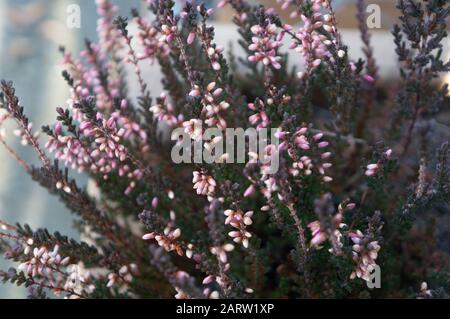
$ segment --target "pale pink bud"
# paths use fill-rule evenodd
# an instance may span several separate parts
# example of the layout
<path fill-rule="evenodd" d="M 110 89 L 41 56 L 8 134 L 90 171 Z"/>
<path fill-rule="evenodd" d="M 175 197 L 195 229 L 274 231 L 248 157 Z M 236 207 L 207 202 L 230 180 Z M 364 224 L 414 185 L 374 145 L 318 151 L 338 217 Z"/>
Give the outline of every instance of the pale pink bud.
<path fill-rule="evenodd" d="M 202 280 L 202 284 L 207 285 L 213 282 L 214 282 L 215 278 L 213 275 L 208 275 L 210 276 L 205 277 L 203 281 Z"/>
<path fill-rule="evenodd" d="M 223 8 L 227 3 L 227 1 L 225 0 L 223 0 L 219 2 L 217 6 L 217 8 Z"/>
<path fill-rule="evenodd" d="M 148 233 L 150 234 L 146 234 L 141 238 L 144 240 L 151 240 L 155 238 L 154 233 Z"/>
<path fill-rule="evenodd" d="M 194 41 L 196 37 L 196 34 L 193 32 L 191 32 L 188 37 L 187 40 L 187 44 L 191 45 Z"/>
<path fill-rule="evenodd" d="M 330 144 L 328 142 L 324 141 L 322 143 L 321 141 L 318 145 L 319 148 L 324 148 L 328 146 Z"/>
<path fill-rule="evenodd" d="M 212 66 L 215 71 L 217 71 L 221 70 L 221 67 L 220 63 L 219 63 L 216 61 L 212 63 Z"/>
<path fill-rule="evenodd" d="M 366 80 L 368 82 L 373 83 L 375 80 L 373 77 L 367 74 L 363 76 L 364 80 Z"/>
<path fill-rule="evenodd" d="M 314 67 L 318 67 L 321 63 L 322 62 L 321 59 L 317 59 L 315 60 L 314 60 L 312 64 L 313 64 Z"/>
<path fill-rule="evenodd" d="M 155 196 L 152 200 L 152 206 L 154 209 L 157 208 L 157 207 L 159 203 L 159 199 L 156 197 Z"/>
<path fill-rule="evenodd" d="M 255 192 L 255 186 L 251 185 L 245 190 L 244 195 L 244 197 L 248 197 L 253 195 Z"/>
<path fill-rule="evenodd" d="M 393 152 L 392 149 L 389 149 L 384 153 L 388 159 L 390 159 L 392 155 Z"/>
<path fill-rule="evenodd" d="M 315 135 L 314 134 L 313 138 L 315 141 L 319 141 L 323 136 L 325 134 L 321 133 L 319 133 Z"/>

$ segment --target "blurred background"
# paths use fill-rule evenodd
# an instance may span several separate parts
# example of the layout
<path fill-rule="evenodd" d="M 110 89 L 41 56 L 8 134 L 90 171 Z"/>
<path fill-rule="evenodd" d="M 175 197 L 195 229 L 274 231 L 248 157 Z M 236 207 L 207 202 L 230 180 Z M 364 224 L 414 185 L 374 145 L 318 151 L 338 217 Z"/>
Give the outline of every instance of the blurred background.
<path fill-rule="evenodd" d="M 58 46 L 63 45 L 73 52 L 78 52 L 82 49 L 84 38 L 97 39 L 96 34 L 97 17 L 94 0 L 0 0 L 0 78 L 13 81 L 22 104 L 36 128 L 55 122 L 55 108 L 64 104 L 68 96 L 67 88 L 61 77 L 60 57 Z M 79 235 L 72 230 L 72 219 L 68 211 L 54 198 L 31 182 L 29 178 L 0 146 L 0 219 L 13 223 L 17 222 L 30 224 L 33 228 L 46 227 L 51 231 L 58 231 L 78 240 Z M 380 4 L 382 11 L 382 29 L 374 32 L 374 41 L 375 51 L 378 61 L 382 61 L 381 70 L 386 76 L 395 69 L 396 60 L 389 31 L 397 15 L 392 0 L 372 0 L 367 2 Z M 335 8 L 338 13 L 338 20 L 343 32 L 344 41 L 352 48 L 351 53 L 354 58 L 361 56 L 359 37 L 356 27 L 355 10 L 355 0 L 334 0 Z M 223 8 L 216 13 L 218 42 L 225 46 L 236 37 L 236 29 L 230 25 L 232 14 L 230 8 Z M 69 29 L 66 25 L 68 7 L 73 4 L 78 4 L 81 9 L 81 29 Z M 23 298 L 27 293 L 10 285 L 0 285 L 0 298 Z M 130 9 L 142 7 L 142 0 L 115 0 L 115 4 L 119 5 L 121 15 L 129 15 Z M 8 140 L 29 162 L 36 163 L 33 153 L 21 147 L 18 138 L 9 136 Z M 149 83 L 154 95 L 159 95 L 160 84 L 156 81 Z M 253 1 L 261 4 L 277 7 L 276 0 Z M 0 269 L 6 269 L 10 266 L 0 258 Z M 292 23 L 285 12 L 285 21 Z M 183 0 L 176 0 L 181 7 Z M 216 1 L 209 0 L 209 6 Z"/>

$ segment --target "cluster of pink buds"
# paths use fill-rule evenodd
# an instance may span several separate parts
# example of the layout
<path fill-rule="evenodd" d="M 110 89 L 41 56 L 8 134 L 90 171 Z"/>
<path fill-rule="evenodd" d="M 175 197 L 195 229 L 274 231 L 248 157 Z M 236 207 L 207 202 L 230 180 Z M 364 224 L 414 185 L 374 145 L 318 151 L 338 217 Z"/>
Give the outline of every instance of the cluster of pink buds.
<path fill-rule="evenodd" d="M 34 239 L 19 234 L 17 228 L 0 220 L 0 230 L 8 232 L 6 233 L 0 232 L 0 240 L 8 239 L 15 240 L 18 245 L 12 250 L 5 250 L 5 257 L 21 262 L 14 273 L 20 272 L 26 278 L 28 285 L 47 289 L 57 296 L 64 294 L 64 298 L 74 299 L 87 298 L 96 288 L 92 284 L 90 272 L 85 270 L 83 263 L 74 264 L 70 264 L 72 258 L 68 256 L 62 256 L 60 253 L 60 244 L 55 244 L 52 249 L 45 245 L 37 245 Z"/>
<path fill-rule="evenodd" d="M 328 238 L 328 236 L 325 230 L 321 228 L 321 225 L 319 221 L 314 221 L 307 225 L 307 226 L 310 230 L 312 235 L 311 244 L 311 246 L 318 247 Z"/>
<path fill-rule="evenodd" d="M 143 146 L 142 152 L 148 150 L 148 146 L 146 142 L 148 137 L 146 131 L 137 123 L 133 121 L 127 117 L 119 116 L 117 122 L 120 128 L 118 132 L 119 137 L 124 138 L 122 139 L 130 141 L 135 140 L 140 142 Z"/>
<path fill-rule="evenodd" d="M 100 18 L 97 23 L 97 29 L 102 47 L 102 55 L 105 55 L 112 51 L 120 39 L 120 34 L 113 22 L 118 13 L 118 9 L 117 6 L 112 5 L 109 0 L 96 0 L 97 12 Z"/>
<path fill-rule="evenodd" d="M 176 227 L 176 215 L 174 211 L 170 211 L 170 219 L 166 225 L 162 233 L 155 232 L 151 232 L 143 235 L 142 240 L 155 240 L 159 246 L 164 248 L 168 252 L 174 251 L 180 256 L 184 256 L 184 251 L 187 258 L 191 259 L 194 255 L 194 245 L 190 243 L 182 245 L 178 240 L 181 235 L 181 229 Z M 152 201 L 152 206 L 155 210 L 158 204 L 158 201 L 155 197 Z M 169 194 L 169 198 L 174 199 L 170 196 Z"/>
<path fill-rule="evenodd" d="M 107 110 L 111 109 L 112 105 L 112 99 L 119 93 L 116 87 L 112 81 L 108 81 L 108 87 L 104 87 L 100 78 L 101 71 L 99 65 L 101 58 L 101 47 L 97 44 L 93 43 L 89 43 L 89 48 L 81 52 L 81 57 L 83 57 L 91 67 L 84 70 L 83 77 L 83 81 L 86 85 L 85 88 L 87 89 L 91 88 L 94 93 L 96 101 L 96 107 L 101 110 Z"/>
<path fill-rule="evenodd" d="M 353 259 L 357 265 L 356 270 L 352 272 L 350 278 L 353 279 L 357 277 L 362 279 L 366 281 L 370 281 L 370 273 L 372 267 L 376 266 L 376 260 L 378 256 L 378 253 L 381 248 L 377 241 L 371 241 L 369 242 L 361 231 L 357 230 L 357 231 L 349 234 L 350 237 L 354 244 L 352 248 L 353 250 Z"/>
<path fill-rule="evenodd" d="M 63 161 L 68 165 L 81 171 L 90 170 L 88 171 L 103 173 L 105 180 L 112 171 L 118 171 L 120 176 L 128 176 L 131 182 L 125 191 L 126 194 L 130 193 L 136 185 L 136 181 L 142 177 L 143 173 L 141 169 L 132 169 L 128 164 L 124 163 L 128 158 L 128 154 L 125 146 L 120 143 L 122 139 L 130 140 L 134 136 L 138 137 L 141 143 L 147 139 L 146 133 L 135 123 L 130 121 L 126 118 L 121 116 L 119 112 L 115 112 L 110 115 L 108 119 L 104 119 L 102 113 L 97 113 L 97 122 L 84 118 L 80 124 L 80 133 L 86 137 L 93 140 L 92 144 L 85 144 L 78 137 L 64 135 L 62 131 L 62 127 L 60 123 L 55 124 L 54 136 L 49 136 L 49 140 L 46 144 L 46 148 L 55 153 L 55 157 Z M 117 128 L 120 124 L 121 128 Z"/>
<path fill-rule="evenodd" d="M 159 41 L 162 42 L 170 43 L 174 40 L 176 33 L 178 29 L 176 25 L 170 26 L 166 24 L 165 24 L 161 26 L 161 34 L 159 38 Z"/>
<path fill-rule="evenodd" d="M 168 101 L 167 97 L 163 92 L 157 100 L 157 104 L 156 104 L 149 109 L 153 114 L 156 120 L 160 122 L 162 121 L 166 123 L 171 127 L 175 127 L 179 125 L 179 123 L 183 122 L 184 118 L 182 114 L 176 116 L 174 113 L 174 108 L 172 104 Z"/>
<path fill-rule="evenodd" d="M 117 15 L 118 7 L 113 5 L 109 0 L 96 0 L 97 10 L 99 17 L 97 28 L 99 35 L 99 44 L 87 43 L 88 48 L 80 54 L 87 62 L 89 66 L 84 67 L 80 60 L 73 60 L 69 52 L 64 54 L 64 64 L 74 82 L 71 98 L 73 103 L 78 102 L 82 99 L 89 96 L 93 91 L 97 101 L 97 108 L 104 110 L 111 110 L 113 99 L 119 96 L 120 92 L 120 81 L 116 73 L 116 66 L 112 63 L 108 63 L 108 56 L 113 52 L 119 51 L 123 48 L 124 42 L 120 32 L 114 24 L 114 20 Z M 108 75 L 108 80 L 105 87 L 100 78 L 100 72 L 106 72 Z M 101 70 L 104 66 L 105 70 Z"/>
<path fill-rule="evenodd" d="M 267 174 L 264 174 L 264 170 L 263 172 L 263 176 L 262 180 L 263 180 L 265 186 L 262 190 L 263 195 L 268 199 L 271 199 L 274 193 L 278 192 L 279 190 L 280 189 L 276 179 Z"/>
<path fill-rule="evenodd" d="M 109 273 L 108 276 L 108 282 L 106 286 L 110 288 L 118 284 L 121 285 L 127 285 L 131 283 L 132 283 L 134 277 L 139 275 L 140 273 L 137 265 L 135 264 L 128 264 L 130 265 L 125 265 L 120 268 L 118 272 L 119 273 Z"/>
<path fill-rule="evenodd" d="M 138 54 L 138 59 L 141 60 L 149 59 L 151 64 L 153 64 L 158 54 L 164 57 L 170 55 L 170 48 L 165 41 L 161 41 L 160 32 L 146 19 L 138 16 L 134 19 L 137 25 L 138 31 L 136 37 L 139 44 L 143 47 L 143 52 Z"/>
<path fill-rule="evenodd" d="M 178 239 L 181 235 L 181 231 L 179 228 L 172 230 L 170 228 L 166 228 L 163 234 L 159 234 L 154 232 L 146 234 L 143 237 L 144 240 L 156 240 L 159 246 L 164 248 L 167 252 L 176 251 L 179 256 L 183 256 L 184 252 L 182 246 L 178 243 Z"/>
<path fill-rule="evenodd" d="M 254 213 L 251 211 L 245 213 L 240 210 L 233 210 L 229 209 L 224 212 L 226 219 L 225 224 L 230 225 L 237 230 L 229 232 L 229 236 L 232 237 L 234 242 L 238 243 L 242 243 L 244 248 L 248 248 L 249 244 L 249 240 L 252 236 L 250 232 L 247 231 L 247 227 L 253 224 L 252 217 Z"/>
<path fill-rule="evenodd" d="M 333 24 L 332 17 L 330 14 L 323 14 L 323 11 L 330 11 L 329 1 L 318 0 L 314 0 L 312 7 L 312 14 L 308 16 L 301 14 L 302 26 L 294 33 L 292 45 L 290 45 L 290 49 L 294 49 L 298 52 L 301 53 L 307 62 L 309 73 L 313 69 L 319 66 L 322 62 L 323 58 L 327 57 L 333 59 L 332 55 L 328 48 L 331 44 L 336 44 L 336 28 Z M 284 28 L 286 32 L 293 33 L 293 27 L 289 25 L 285 25 Z M 287 8 L 292 1 L 284 1 L 283 7 Z M 299 72 L 298 77 L 303 78 L 305 72 Z M 330 34 L 330 36 L 323 34 L 322 30 Z"/>
<path fill-rule="evenodd" d="M 68 257 L 63 258 L 58 254 L 59 246 L 55 245 L 54 249 L 50 252 L 46 247 L 36 248 L 38 247 L 33 248 L 33 240 L 29 239 L 26 244 L 24 251 L 24 255 L 32 255 L 31 259 L 19 265 L 18 269 L 22 271 L 31 277 L 35 277 L 39 275 L 43 276 L 46 274 L 50 275 L 56 270 L 60 267 L 64 267 L 69 264 L 70 258 Z"/>
<path fill-rule="evenodd" d="M 210 250 L 211 253 L 219 258 L 220 262 L 226 265 L 228 264 L 228 258 L 227 253 L 228 253 L 234 250 L 234 245 L 230 244 L 225 244 L 225 245 L 217 247 L 212 247 Z"/>
<path fill-rule="evenodd" d="M 221 69 L 221 64 L 219 63 L 220 55 L 223 53 L 224 49 L 222 46 L 213 47 L 211 46 L 206 49 L 206 50 L 208 57 L 211 63 L 212 68 L 216 71 L 220 71 Z"/>
<path fill-rule="evenodd" d="M 212 69 L 216 71 L 220 71 L 221 69 L 220 58 L 224 50 L 223 46 L 217 46 L 213 45 L 211 39 L 209 39 L 202 34 L 200 38 L 202 42 L 202 47 L 208 58 L 211 64 Z M 187 44 L 190 45 L 194 42 L 197 36 L 197 32 L 202 33 L 206 31 L 203 26 L 199 28 L 192 30 L 189 34 L 187 38 Z M 201 13 L 204 19 L 211 16 L 215 11 L 211 8 L 203 12 L 201 6 L 197 6 L 197 11 Z M 189 14 L 184 11 L 180 14 L 184 18 L 189 18 Z"/>
<path fill-rule="evenodd" d="M 322 141 L 323 133 L 319 133 L 309 136 L 310 129 L 307 127 L 302 127 L 293 134 L 292 133 L 280 130 L 276 133 L 276 137 L 282 141 L 279 146 L 279 150 L 286 150 L 291 159 L 294 161 L 290 170 L 290 174 L 295 177 L 302 173 L 305 175 L 311 175 L 315 169 L 324 182 L 331 182 L 332 178 L 326 175 L 326 170 L 330 168 L 332 164 L 326 161 L 331 155 L 331 153 L 322 151 L 330 144 L 326 141 Z M 311 152 L 316 155 L 316 159 L 309 155 L 302 155 L 306 152 Z"/>
<path fill-rule="evenodd" d="M 221 276 L 209 275 L 203 279 L 202 284 L 205 285 L 209 285 L 215 282 L 220 285 L 219 286 L 223 287 L 225 286 L 223 280 Z M 208 286 L 203 290 L 203 294 L 206 298 L 211 299 L 219 299 L 220 295 L 219 291 L 215 290 L 211 290 Z M 225 273 L 229 268 L 229 264 L 227 264 L 227 269 L 225 269 Z"/>
<path fill-rule="evenodd" d="M 265 110 L 265 104 L 261 99 L 257 99 L 254 103 L 249 103 L 248 106 L 249 109 L 255 112 L 255 114 L 251 115 L 249 119 L 250 124 L 256 126 L 257 131 L 258 130 L 269 127 L 270 123 L 270 121 Z M 274 101 L 271 100 L 267 101 L 268 104 L 273 103 L 273 102 Z"/>
<path fill-rule="evenodd" d="M 350 210 L 354 209 L 356 205 L 353 203 L 345 202 L 338 205 L 338 213 L 332 217 L 331 224 L 332 229 L 331 230 L 331 236 L 335 236 L 336 243 L 341 247 L 343 246 L 341 241 L 342 237 L 341 229 L 347 226 L 346 224 L 342 223 L 342 221 L 345 210 Z M 329 239 L 330 235 L 330 231 L 324 229 L 319 220 L 311 222 L 308 226 L 312 234 L 312 238 L 310 243 L 312 247 L 319 248 L 322 243 Z M 332 252 L 332 249 L 329 250 Z"/>
<path fill-rule="evenodd" d="M 277 146 L 270 144 L 265 147 L 261 158 L 258 153 L 252 152 L 248 152 L 249 160 L 246 166 L 257 164 L 259 167 L 261 176 L 260 180 L 264 183 L 264 187 L 261 188 L 261 192 L 267 199 L 271 199 L 273 194 L 279 190 L 279 188 L 277 184 L 277 180 L 273 177 L 273 173 L 271 170 L 271 164 L 272 156 L 277 154 Z M 254 185 L 255 181 L 251 180 L 249 181 L 253 183 L 246 190 L 244 193 L 244 197 L 252 196 L 256 190 Z"/>
<path fill-rule="evenodd" d="M 298 17 L 300 13 L 300 11 L 298 5 L 298 1 L 292 0 L 276 0 L 277 3 L 281 5 L 281 10 L 286 10 L 290 8 L 291 6 L 295 9 L 291 12 L 290 17 L 293 19 Z M 331 1 L 327 0 L 314 0 L 312 1 L 314 13 L 319 11 L 323 8 L 329 9 L 330 7 L 329 2 Z"/>
<path fill-rule="evenodd" d="M 375 176 L 383 167 L 383 161 L 391 159 L 392 155 L 392 150 L 390 149 L 383 153 L 383 157 L 378 163 L 374 163 L 367 165 L 365 173 L 365 175 L 371 177 L 371 176 Z"/>
<path fill-rule="evenodd" d="M 277 52 L 278 48 L 282 46 L 282 40 L 285 32 L 278 33 L 277 26 L 271 22 L 267 21 L 266 25 L 255 25 L 251 27 L 251 32 L 255 35 L 251 38 L 253 43 L 249 46 L 249 50 L 254 51 L 253 55 L 249 56 L 248 60 L 251 62 L 258 62 L 262 61 L 265 66 L 271 66 L 276 69 L 280 69 L 281 67 L 280 61 L 282 57 L 277 56 Z"/>
<path fill-rule="evenodd" d="M 65 53 L 63 65 L 65 65 L 74 82 L 71 98 L 74 103 L 89 96 L 93 91 L 97 101 L 97 108 L 104 110 L 111 110 L 113 99 L 119 96 L 120 92 L 120 80 L 117 75 L 116 66 L 112 63 L 107 62 L 110 53 L 120 51 L 124 43 L 120 32 L 113 23 L 119 9 L 108 0 L 96 0 L 97 7 L 97 11 L 100 17 L 98 21 L 97 30 L 99 34 L 99 44 L 88 43 L 88 48 L 80 54 L 90 66 L 84 67 L 80 60 L 74 61 L 69 53 Z M 108 72 L 108 80 L 105 87 L 100 78 L 100 72 Z M 106 70 L 100 70 L 104 66 Z"/>
<path fill-rule="evenodd" d="M 73 136 L 63 135 L 61 123 L 57 122 L 54 129 L 55 136 L 49 136 L 48 140 L 45 146 L 50 152 L 55 153 L 55 158 L 63 162 L 64 162 L 65 166 L 72 167 L 72 169 L 77 169 L 81 172 L 87 169 L 91 169 L 95 172 L 97 168 L 92 162 L 89 155 L 88 149 L 86 149 L 79 139 Z"/>
<path fill-rule="evenodd" d="M 214 181 L 213 177 L 206 174 L 202 171 L 195 171 L 194 170 L 193 175 L 194 190 L 196 190 L 197 194 L 207 196 L 210 201 L 212 200 L 215 193 L 215 189 L 217 185 L 215 179 Z"/>
<path fill-rule="evenodd" d="M 192 298 L 189 294 L 179 287 L 175 286 L 176 293 L 174 297 L 178 300 L 183 300 L 192 299 Z M 219 292 L 217 291 L 212 291 L 208 288 L 204 289 L 203 294 L 207 299 L 218 299 L 219 297 Z M 185 276 L 185 272 L 181 271 L 178 271 L 175 275 L 177 279 L 181 279 Z M 191 278 L 188 274 L 186 278 L 188 279 Z"/>
<path fill-rule="evenodd" d="M 192 276 L 190 276 L 187 272 L 183 271 L 177 271 L 174 275 L 174 276 L 177 281 L 184 282 L 188 282 L 193 280 Z M 177 286 L 175 286 L 176 293 L 174 297 L 177 299 L 181 300 L 194 298 L 181 288 Z M 203 289 L 203 294 L 206 298 L 211 299 L 218 299 L 220 295 L 218 291 L 212 291 L 208 288 Z"/>
<path fill-rule="evenodd" d="M 206 277 L 205 277 L 203 281 L 202 282 L 203 285 L 208 285 L 214 282 L 218 283 L 220 285 L 218 286 L 223 286 L 222 278 L 219 276 L 210 275 Z M 217 299 L 215 298 L 211 298 L 211 292 L 209 288 L 206 288 L 203 293 L 205 293 L 203 294 L 211 299 Z"/>
<path fill-rule="evenodd" d="M 91 79 L 87 76 L 87 72 L 79 59 L 74 60 L 70 52 L 65 52 L 62 64 L 70 75 L 74 83 L 72 88 L 70 90 L 70 99 L 68 100 L 68 104 L 73 111 L 73 115 L 74 119 L 79 120 L 82 115 L 80 111 L 73 108 L 74 104 L 82 99 L 90 96 L 90 92 L 89 85 L 93 83 L 88 84 L 86 81 Z"/>
<path fill-rule="evenodd" d="M 216 82 L 211 82 L 206 86 L 206 90 L 202 91 L 200 87 L 196 84 L 189 94 L 190 96 L 195 97 L 200 97 L 203 107 L 202 111 L 202 115 L 205 119 L 205 123 L 210 127 L 216 126 L 220 129 L 225 130 L 227 126 L 225 119 L 219 114 L 226 110 L 230 107 L 229 103 L 221 99 L 224 91 L 223 89 L 217 86 Z"/>
<path fill-rule="evenodd" d="M 127 156 L 125 152 L 125 148 L 123 145 L 119 144 L 121 136 L 124 136 L 127 130 L 123 129 L 117 130 L 117 121 L 119 117 L 118 113 L 114 112 L 108 119 L 104 119 L 102 114 L 97 113 L 97 119 L 100 119 L 103 123 L 101 127 L 98 127 L 90 121 L 88 119 L 80 124 L 80 129 L 88 136 L 93 136 L 97 145 L 99 152 L 94 154 L 97 158 L 102 152 L 107 158 L 118 158 L 121 162 L 125 160 Z"/>
<path fill-rule="evenodd" d="M 85 297 L 94 291 L 95 287 L 89 283 L 91 276 L 89 272 L 84 270 L 82 264 L 78 265 L 77 264 L 69 265 L 70 257 L 62 257 L 58 252 L 60 247 L 56 244 L 51 252 L 47 247 L 33 247 L 34 243 L 34 239 L 29 239 L 25 241 L 24 255 L 31 258 L 18 266 L 18 270 L 23 272 L 37 285 L 43 285 L 50 288 L 55 295 L 59 295 L 63 293 L 67 294 L 66 298 L 75 299 Z"/>
<path fill-rule="evenodd" d="M 202 124 L 203 124 L 202 120 L 198 119 L 191 119 L 188 121 L 186 121 L 182 124 L 184 128 L 186 134 L 190 136 L 192 140 L 197 141 L 201 141 L 203 137 L 203 129 Z"/>

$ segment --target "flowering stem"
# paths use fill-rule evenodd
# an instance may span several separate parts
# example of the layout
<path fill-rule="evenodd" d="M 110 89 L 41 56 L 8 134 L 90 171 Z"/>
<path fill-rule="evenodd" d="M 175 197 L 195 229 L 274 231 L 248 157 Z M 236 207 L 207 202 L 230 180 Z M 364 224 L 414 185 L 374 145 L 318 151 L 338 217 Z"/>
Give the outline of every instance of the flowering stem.
<path fill-rule="evenodd" d="M 1 81 L 2 90 L 4 93 L 8 106 L 8 108 L 17 124 L 21 127 L 27 138 L 30 143 L 37 153 L 41 161 L 46 168 L 50 168 L 50 162 L 40 147 L 37 138 L 34 137 L 30 130 L 28 118 L 23 114 L 23 107 L 20 106 L 18 98 L 15 95 L 15 91 L 12 82 Z"/>
<path fill-rule="evenodd" d="M 119 17 L 115 22 L 123 37 L 126 43 L 128 49 L 129 61 L 133 64 L 138 80 L 142 97 L 145 98 L 147 95 L 147 86 L 143 79 L 141 70 L 139 66 L 139 61 L 136 55 L 136 53 L 132 46 L 132 37 L 128 35 L 126 19 L 121 18 Z"/>

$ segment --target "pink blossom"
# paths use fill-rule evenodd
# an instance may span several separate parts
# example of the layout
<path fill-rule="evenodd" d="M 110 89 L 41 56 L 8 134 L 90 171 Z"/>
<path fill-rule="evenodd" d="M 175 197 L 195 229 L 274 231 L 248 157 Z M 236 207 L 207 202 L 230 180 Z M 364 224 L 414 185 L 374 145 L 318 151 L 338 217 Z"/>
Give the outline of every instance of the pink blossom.
<path fill-rule="evenodd" d="M 276 69 L 280 69 L 282 65 L 278 62 L 281 60 L 281 56 L 277 56 L 277 49 L 282 46 L 282 40 L 284 33 L 278 33 L 276 25 L 271 23 L 267 23 L 267 25 L 263 26 L 259 25 L 255 25 L 250 29 L 255 36 L 252 37 L 252 41 L 253 43 L 249 46 L 249 50 L 256 52 L 247 59 L 251 62 L 257 62 L 262 61 L 265 66 L 271 66 Z"/>
<path fill-rule="evenodd" d="M 350 278 L 353 279 L 357 277 L 362 279 L 366 281 L 370 281 L 370 272 L 371 266 L 376 266 L 376 260 L 378 256 L 378 253 L 381 248 L 378 241 L 371 241 L 369 242 L 365 236 L 361 231 L 357 230 L 356 232 L 349 233 L 349 235 L 354 244 L 352 248 L 353 252 L 353 260 L 357 263 L 357 268 L 351 273 Z"/>
<path fill-rule="evenodd" d="M 210 197 L 214 196 L 215 189 L 216 185 L 217 185 L 215 180 L 210 176 L 209 176 L 202 172 L 197 171 L 193 171 L 193 179 L 194 187 L 192 187 L 196 190 L 198 195 L 202 195 Z"/>
<path fill-rule="evenodd" d="M 236 229 L 236 231 L 229 232 L 229 236 L 233 238 L 234 242 L 238 243 L 242 243 L 242 244 L 246 249 L 249 244 L 249 238 L 253 237 L 247 230 L 247 226 L 254 224 L 252 219 L 253 211 L 251 211 L 244 213 L 240 210 L 233 210 L 229 209 L 224 212 L 226 217 L 225 224 L 230 225 Z"/>

